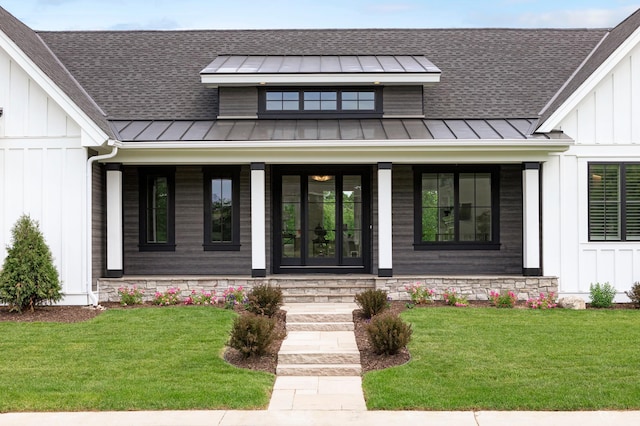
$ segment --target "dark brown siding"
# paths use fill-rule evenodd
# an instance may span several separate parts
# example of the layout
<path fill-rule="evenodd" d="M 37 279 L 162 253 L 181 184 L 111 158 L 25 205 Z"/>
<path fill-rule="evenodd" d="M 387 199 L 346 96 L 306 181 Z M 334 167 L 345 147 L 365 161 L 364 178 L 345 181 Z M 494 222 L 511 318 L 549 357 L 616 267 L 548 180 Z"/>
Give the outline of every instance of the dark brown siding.
<path fill-rule="evenodd" d="M 423 107 L 423 90 L 421 86 L 389 86 L 384 88 L 383 99 L 383 109 L 385 116 L 415 116 L 424 114 Z"/>
<path fill-rule="evenodd" d="M 106 270 L 106 216 L 105 212 L 106 198 L 106 183 L 104 167 L 100 164 L 94 163 L 92 167 L 92 275 L 93 279 L 92 282 L 93 290 L 97 290 L 97 278 L 102 277 Z"/>
<path fill-rule="evenodd" d="M 249 275 L 251 271 L 250 216 L 250 178 L 248 166 L 242 166 L 240 178 L 240 251 L 203 251 L 203 218 L 204 195 L 202 166 L 177 166 L 175 178 L 176 246 L 175 252 L 139 252 L 138 247 L 139 238 L 138 185 L 138 172 L 136 167 L 126 167 L 124 175 L 124 272 L 128 275 Z"/>
<path fill-rule="evenodd" d="M 520 275 L 522 271 L 522 189 L 521 165 L 501 165 L 500 182 L 500 250 L 449 250 L 417 251 L 413 249 L 414 237 L 414 212 L 413 171 L 411 166 L 393 166 L 393 224 L 394 228 L 393 241 L 393 270 L 395 275 L 410 274 L 443 275 L 512 274 Z"/>
<path fill-rule="evenodd" d="M 257 116 L 258 100 L 258 93 L 256 87 L 250 87 L 246 88 L 219 88 L 219 115 L 222 117 L 251 117 L 255 118 Z"/>

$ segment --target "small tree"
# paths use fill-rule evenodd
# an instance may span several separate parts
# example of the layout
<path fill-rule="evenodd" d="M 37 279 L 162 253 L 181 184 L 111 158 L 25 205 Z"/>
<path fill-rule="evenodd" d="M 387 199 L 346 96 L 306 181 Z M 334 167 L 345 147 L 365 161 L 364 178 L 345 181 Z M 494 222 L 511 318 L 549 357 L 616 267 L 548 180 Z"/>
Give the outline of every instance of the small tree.
<path fill-rule="evenodd" d="M 0 273 L 0 301 L 9 305 L 10 311 L 22 312 L 26 308 L 31 309 L 46 302 L 50 303 L 58 301 L 62 298 L 61 286 L 58 273 L 53 263 L 53 258 L 36 221 L 32 220 L 28 215 L 22 215 L 12 229 L 13 246 L 7 247 L 8 253 L 4 261 L 3 269 Z"/>

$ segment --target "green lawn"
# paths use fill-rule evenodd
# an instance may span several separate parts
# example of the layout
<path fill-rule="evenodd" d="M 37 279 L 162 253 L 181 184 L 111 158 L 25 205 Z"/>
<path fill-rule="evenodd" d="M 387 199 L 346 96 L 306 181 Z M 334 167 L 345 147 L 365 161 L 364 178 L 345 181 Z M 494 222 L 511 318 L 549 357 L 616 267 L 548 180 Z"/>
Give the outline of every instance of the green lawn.
<path fill-rule="evenodd" d="M 369 409 L 464 410 L 472 409 L 499 410 L 561 410 L 640 409 L 640 310 L 600 310 L 572 311 L 559 309 L 543 311 L 479 308 L 408 309 L 401 316 L 413 326 L 413 339 L 409 346 L 412 360 L 406 365 L 365 375 L 363 385 Z"/>
<path fill-rule="evenodd" d="M 109 310 L 89 322 L 70 324 L 46 323 L 0 323 L 0 412 L 33 411 L 215 409 L 249 409 L 264 408 L 268 404 L 274 380 L 274 375 L 238 369 L 226 363 L 221 356 L 235 314 L 231 311 L 207 307 L 168 307 L 153 309 L 119 309 Z"/>

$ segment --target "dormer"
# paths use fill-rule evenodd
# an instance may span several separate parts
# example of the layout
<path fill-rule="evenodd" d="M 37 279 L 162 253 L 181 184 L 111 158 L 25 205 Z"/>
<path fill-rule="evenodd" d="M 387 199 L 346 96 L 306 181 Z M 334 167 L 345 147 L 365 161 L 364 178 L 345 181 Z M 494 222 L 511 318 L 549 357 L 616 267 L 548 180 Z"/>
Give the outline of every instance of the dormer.
<path fill-rule="evenodd" d="M 202 84 L 219 90 L 219 119 L 258 118 L 270 119 L 339 118 L 424 117 L 423 104 L 423 87 L 439 83 L 441 71 L 425 57 L 420 55 L 336 56 L 305 55 L 301 56 L 269 56 L 246 55 L 242 56 L 219 56 L 200 73 Z"/>

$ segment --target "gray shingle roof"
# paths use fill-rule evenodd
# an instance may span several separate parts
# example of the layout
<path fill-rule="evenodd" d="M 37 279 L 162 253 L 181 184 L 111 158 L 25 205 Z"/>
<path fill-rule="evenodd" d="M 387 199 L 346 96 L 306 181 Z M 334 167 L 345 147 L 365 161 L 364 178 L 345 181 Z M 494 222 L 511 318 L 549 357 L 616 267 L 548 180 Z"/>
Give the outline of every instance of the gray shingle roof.
<path fill-rule="evenodd" d="M 554 29 L 343 29 L 337 30 L 236 30 L 202 31 L 44 32 L 38 33 L 80 83 L 112 119 L 135 120 L 212 120 L 217 112 L 217 92 L 200 84 L 199 72 L 220 55 L 392 55 L 407 54 L 424 55 L 442 70 L 441 82 L 424 90 L 426 118 L 437 119 L 508 118 L 535 117 L 606 33 L 603 29 L 558 30 Z"/>
<path fill-rule="evenodd" d="M 58 85 L 71 100 L 75 103 L 109 136 L 113 137 L 111 130 L 105 115 L 52 52 L 39 36 L 39 35 L 24 24 L 0 6 L 0 29 L 52 80 Z"/>
<path fill-rule="evenodd" d="M 632 33 L 640 27 L 640 8 L 638 10 L 609 32 L 600 45 L 594 50 L 589 58 L 567 83 L 557 95 L 555 99 L 542 112 L 539 123 L 541 124 L 549 118 L 587 79 Z"/>

